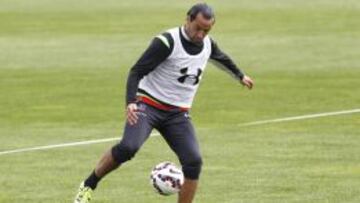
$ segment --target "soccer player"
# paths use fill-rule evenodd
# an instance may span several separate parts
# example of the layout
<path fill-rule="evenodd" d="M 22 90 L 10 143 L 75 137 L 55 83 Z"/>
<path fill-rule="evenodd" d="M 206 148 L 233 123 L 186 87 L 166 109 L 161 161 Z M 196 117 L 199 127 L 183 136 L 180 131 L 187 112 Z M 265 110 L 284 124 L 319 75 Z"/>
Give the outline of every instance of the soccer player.
<path fill-rule="evenodd" d="M 126 100 L 127 106 L 127 119 L 122 140 L 104 154 L 91 174 L 80 186 L 78 193 L 75 199 L 75 203 L 88 203 L 91 198 L 91 193 L 96 188 L 99 181 L 107 174 L 132 158 L 149 136 L 153 128 L 157 129 L 178 157 L 181 164 L 185 179 L 178 197 L 178 203 L 191 203 L 194 199 L 202 164 L 202 159 L 192 123 L 189 116 L 189 112 L 200 81 L 208 60 L 211 59 L 221 64 L 223 68 L 233 75 L 240 83 L 251 89 L 253 85 L 252 79 L 244 74 L 226 54 L 221 51 L 216 43 L 207 35 L 215 22 L 214 10 L 204 2 L 195 5 L 188 11 L 185 25 L 171 29 L 164 33 L 154 38 L 151 44 L 132 68 L 128 76 Z"/>

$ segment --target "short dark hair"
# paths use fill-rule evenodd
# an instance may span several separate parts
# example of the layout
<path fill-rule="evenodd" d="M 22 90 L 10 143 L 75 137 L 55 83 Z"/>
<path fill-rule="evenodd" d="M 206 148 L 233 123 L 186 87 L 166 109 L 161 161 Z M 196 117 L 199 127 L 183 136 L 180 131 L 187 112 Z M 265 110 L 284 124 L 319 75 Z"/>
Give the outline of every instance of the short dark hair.
<path fill-rule="evenodd" d="M 210 6 L 205 3 L 198 3 L 191 7 L 189 11 L 188 10 L 187 15 L 190 19 L 190 21 L 193 21 L 199 13 L 202 13 L 205 18 L 209 20 L 215 18 L 215 16 L 213 10 Z"/>

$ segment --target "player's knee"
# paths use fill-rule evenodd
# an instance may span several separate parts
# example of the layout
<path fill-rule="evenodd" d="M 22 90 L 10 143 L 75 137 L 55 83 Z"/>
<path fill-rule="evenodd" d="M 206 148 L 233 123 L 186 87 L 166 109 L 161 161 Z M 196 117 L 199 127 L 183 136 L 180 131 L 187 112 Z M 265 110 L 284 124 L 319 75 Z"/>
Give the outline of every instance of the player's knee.
<path fill-rule="evenodd" d="M 135 155 L 139 148 L 137 146 L 125 143 L 120 143 L 112 147 L 112 155 L 115 161 L 119 163 L 120 164 L 132 159 Z"/>
<path fill-rule="evenodd" d="M 201 156 L 197 156 L 195 157 L 194 157 L 185 161 L 182 163 L 182 167 L 185 178 L 193 180 L 198 180 L 201 172 L 202 164 L 203 163 L 202 160 Z"/>

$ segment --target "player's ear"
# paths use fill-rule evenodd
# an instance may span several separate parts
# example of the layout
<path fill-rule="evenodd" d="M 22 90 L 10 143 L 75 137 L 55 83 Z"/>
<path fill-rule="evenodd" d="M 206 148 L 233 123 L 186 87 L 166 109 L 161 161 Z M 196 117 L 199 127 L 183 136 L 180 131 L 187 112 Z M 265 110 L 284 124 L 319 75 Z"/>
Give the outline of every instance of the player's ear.
<path fill-rule="evenodd" d="M 186 22 L 189 23 L 191 22 L 191 17 L 189 16 L 186 17 Z"/>

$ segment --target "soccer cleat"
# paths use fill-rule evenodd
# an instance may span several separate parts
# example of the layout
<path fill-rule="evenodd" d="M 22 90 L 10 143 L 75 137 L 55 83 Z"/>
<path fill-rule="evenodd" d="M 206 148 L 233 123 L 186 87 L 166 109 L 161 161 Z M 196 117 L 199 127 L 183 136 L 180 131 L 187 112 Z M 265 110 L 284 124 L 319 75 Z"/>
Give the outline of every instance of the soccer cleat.
<path fill-rule="evenodd" d="M 93 190 L 90 187 L 84 186 L 84 182 L 83 181 L 80 185 L 78 192 L 75 198 L 74 203 L 89 203 L 91 199 L 91 195 Z"/>

